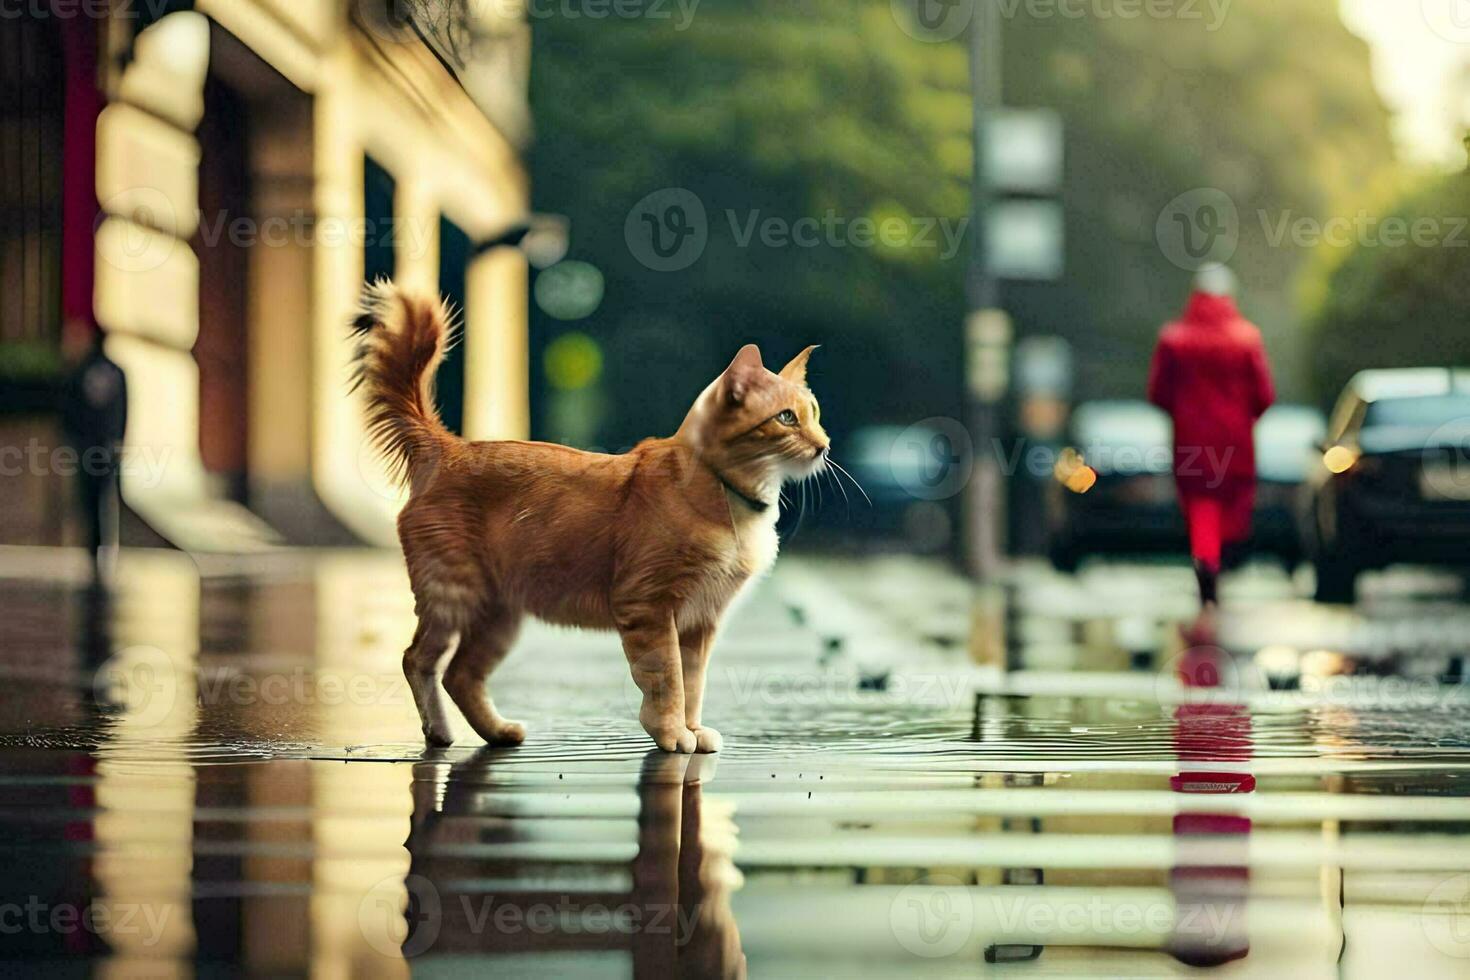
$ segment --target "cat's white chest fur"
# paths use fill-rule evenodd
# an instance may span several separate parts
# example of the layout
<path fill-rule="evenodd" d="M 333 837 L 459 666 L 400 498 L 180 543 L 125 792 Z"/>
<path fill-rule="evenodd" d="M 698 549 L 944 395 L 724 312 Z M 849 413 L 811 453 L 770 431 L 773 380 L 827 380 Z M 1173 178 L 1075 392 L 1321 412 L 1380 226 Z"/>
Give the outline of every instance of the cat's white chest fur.
<path fill-rule="evenodd" d="M 763 514 L 742 514 L 733 518 L 730 549 L 725 561 L 711 568 L 699 586 L 690 594 L 677 615 L 677 625 L 681 631 L 694 626 L 717 624 L 751 581 L 766 573 L 774 564 L 779 547 L 776 525 L 780 513 L 773 507 Z"/>
<path fill-rule="evenodd" d="M 742 521 L 737 520 L 734 525 L 736 540 L 737 564 L 751 577 L 757 577 L 768 571 L 776 559 L 779 547 L 779 539 L 775 528 L 780 513 L 776 507 L 770 507 L 766 512 L 748 517 Z"/>

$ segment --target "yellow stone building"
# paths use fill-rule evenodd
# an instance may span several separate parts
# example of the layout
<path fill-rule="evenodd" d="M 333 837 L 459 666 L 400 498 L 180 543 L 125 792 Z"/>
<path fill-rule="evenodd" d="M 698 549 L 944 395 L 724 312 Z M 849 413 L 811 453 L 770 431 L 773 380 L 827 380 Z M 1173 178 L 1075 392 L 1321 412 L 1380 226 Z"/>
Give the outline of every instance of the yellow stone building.
<path fill-rule="evenodd" d="M 471 243 L 493 237 L 526 217 L 529 187 L 520 153 L 530 132 L 526 96 L 530 32 L 513 4 L 468 4 L 470 21 L 445 26 L 389 0 L 148 0 L 131 3 L 53 0 L 32 14 L 20 41 L 56 58 L 69 86 L 97 86 L 95 263 L 92 308 L 109 356 L 127 371 L 130 410 L 122 489 L 134 541 L 154 536 L 190 550 L 247 550 L 276 543 L 391 542 L 400 496 L 365 443 L 360 402 L 348 393 L 349 349 L 346 325 L 364 279 L 385 274 L 450 295 L 464 310 L 464 344 L 440 395 L 447 416 L 470 438 L 525 437 L 528 427 L 525 263 L 512 248 L 476 254 Z M 29 473 L 0 490 L 5 508 L 52 507 L 67 482 L 52 473 Z M 0 342 L 61 342 L 62 326 L 42 302 L 28 322 L 5 325 Z M 0 543 L 57 543 L 55 521 L 19 519 L 0 532 Z M 20 241 L 25 252 L 62 265 L 61 236 L 43 230 Z M 76 45 L 50 44 L 47 31 L 96 44 L 96 68 L 66 62 Z M 9 419 L 0 430 L 7 442 L 50 429 Z"/>

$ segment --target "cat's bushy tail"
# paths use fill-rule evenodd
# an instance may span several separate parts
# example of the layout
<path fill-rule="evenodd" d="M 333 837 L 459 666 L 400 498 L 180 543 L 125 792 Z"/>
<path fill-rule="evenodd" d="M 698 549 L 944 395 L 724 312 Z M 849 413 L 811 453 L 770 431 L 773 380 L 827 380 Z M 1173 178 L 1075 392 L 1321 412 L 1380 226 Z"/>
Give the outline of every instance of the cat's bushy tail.
<path fill-rule="evenodd" d="M 453 333 L 451 314 L 443 300 L 399 287 L 387 279 L 366 285 L 351 329 L 359 341 L 354 353 L 353 390 L 360 386 L 366 392 L 368 432 L 379 449 L 387 458 L 395 477 L 413 479 L 416 473 L 428 467 L 456 437 L 443 425 L 434 402 L 434 379 Z"/>

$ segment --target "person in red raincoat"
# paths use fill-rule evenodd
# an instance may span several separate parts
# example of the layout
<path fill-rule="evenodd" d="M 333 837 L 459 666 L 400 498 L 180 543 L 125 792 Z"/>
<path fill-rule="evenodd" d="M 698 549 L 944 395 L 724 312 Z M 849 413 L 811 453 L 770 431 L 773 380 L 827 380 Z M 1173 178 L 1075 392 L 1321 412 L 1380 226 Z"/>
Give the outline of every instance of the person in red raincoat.
<path fill-rule="evenodd" d="M 1253 431 L 1255 423 L 1274 401 L 1275 393 L 1266 352 L 1258 329 L 1241 315 L 1233 299 L 1235 277 L 1226 267 L 1217 265 L 1201 271 L 1182 318 L 1163 328 L 1151 363 L 1148 398 L 1172 417 L 1174 429 L 1174 472 L 1199 586 L 1202 608 L 1207 612 L 1215 608 L 1222 554 L 1244 544 L 1250 535 L 1256 479 Z"/>

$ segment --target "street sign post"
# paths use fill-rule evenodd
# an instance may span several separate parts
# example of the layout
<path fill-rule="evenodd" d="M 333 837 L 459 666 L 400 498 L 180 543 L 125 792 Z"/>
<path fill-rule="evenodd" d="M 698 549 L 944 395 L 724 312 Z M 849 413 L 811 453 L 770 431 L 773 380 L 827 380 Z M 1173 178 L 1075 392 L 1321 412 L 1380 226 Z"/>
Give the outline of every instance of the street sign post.
<path fill-rule="evenodd" d="M 966 279 L 966 421 L 976 453 L 971 479 L 961 502 L 961 543 L 965 564 L 976 584 L 972 614 L 971 656 L 978 664 L 1006 665 L 1005 595 L 999 578 L 1007 524 L 1005 484 L 997 450 L 1003 439 L 1001 418 L 1009 387 L 1013 325 L 1001 306 L 1000 285 L 1002 279 L 1043 281 L 1063 275 L 1064 225 L 1060 204 L 1050 199 L 1060 190 L 1063 173 L 1063 135 L 1060 117 L 1048 111 L 1001 109 L 1001 0 L 976 0 L 969 31 L 973 118 L 972 252 Z"/>
<path fill-rule="evenodd" d="M 1064 272 L 1064 214 L 1055 198 L 1063 181 L 1063 123 L 1058 113 L 1048 110 L 1002 108 L 1001 47 L 1001 10 L 998 0 L 977 0 L 969 31 L 973 111 L 974 155 L 972 206 L 973 247 L 967 279 L 966 363 L 967 421 L 977 453 L 972 478 L 962 506 L 964 560 L 970 573 L 982 586 L 993 582 L 999 573 L 1006 525 L 1005 485 L 996 450 L 1003 440 L 1001 413 L 1009 392 L 1013 329 L 1001 304 L 1000 285 L 1003 280 L 1052 281 Z"/>

